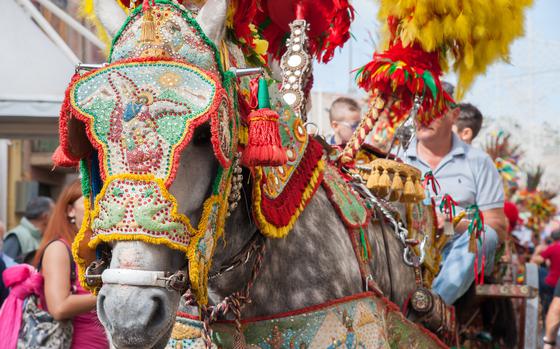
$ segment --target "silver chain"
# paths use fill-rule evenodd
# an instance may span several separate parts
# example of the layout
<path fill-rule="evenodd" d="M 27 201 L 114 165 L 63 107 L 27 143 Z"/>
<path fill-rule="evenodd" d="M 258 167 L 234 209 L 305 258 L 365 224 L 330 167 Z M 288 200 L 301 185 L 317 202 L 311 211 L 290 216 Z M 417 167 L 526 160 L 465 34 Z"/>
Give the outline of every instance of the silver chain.
<path fill-rule="evenodd" d="M 243 178 L 242 169 L 240 165 L 240 161 L 241 153 L 237 153 L 233 162 L 233 166 L 232 187 L 230 194 L 228 198 L 228 202 L 229 204 L 227 214 L 226 212 L 226 217 L 229 217 L 233 211 L 237 208 L 239 201 L 241 197 L 241 190 L 243 186 L 242 182 Z"/>
<path fill-rule="evenodd" d="M 425 258 L 425 246 L 427 241 L 427 237 L 426 235 L 420 245 L 420 256 L 416 256 L 413 250 L 410 246 L 410 241 L 408 238 L 408 231 L 402 221 L 398 221 L 394 218 L 398 210 L 385 200 L 377 197 L 371 193 L 364 183 L 362 177 L 356 174 L 350 174 L 354 180 L 351 183 L 354 187 L 369 203 L 378 208 L 383 215 L 394 227 L 393 231 L 404 247 L 403 258 L 405 264 L 412 267 L 417 266 L 423 262 Z"/>

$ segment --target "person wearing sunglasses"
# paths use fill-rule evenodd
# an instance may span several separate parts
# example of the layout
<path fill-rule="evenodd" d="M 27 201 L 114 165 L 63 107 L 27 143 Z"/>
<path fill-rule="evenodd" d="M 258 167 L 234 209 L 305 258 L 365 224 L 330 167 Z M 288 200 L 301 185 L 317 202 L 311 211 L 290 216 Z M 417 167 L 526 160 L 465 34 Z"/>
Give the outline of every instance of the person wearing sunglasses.
<path fill-rule="evenodd" d="M 416 136 L 403 156 L 403 161 L 421 170 L 423 174 L 431 172 L 440 185 L 439 195 L 435 197 L 437 207 L 441 202 L 443 193 L 449 194 L 457 204 L 458 210 L 463 210 L 476 204 L 484 216 L 484 240 L 478 242 L 478 257 L 469 251 L 468 219 L 461 221 L 455 228 L 454 235 L 443 249 L 443 263 L 440 272 L 431 286 L 450 306 L 467 291 L 475 279 L 474 270 L 475 260 L 481 260 L 484 252 L 486 264 L 485 273 L 491 273 L 496 249 L 500 240 L 505 238 L 507 226 L 504 210 L 504 192 L 501 178 L 490 157 L 480 149 L 476 149 L 465 143 L 451 130 L 460 113 L 460 107 L 452 104 L 446 114 L 427 125 L 416 123 Z M 453 95 L 454 86 L 445 82 L 441 83 L 448 94 Z M 438 214 L 438 227 L 444 227 L 444 216 Z M 480 264 L 478 272 L 482 272 Z"/>
<path fill-rule="evenodd" d="M 331 127 L 333 131 L 333 134 L 327 138 L 330 145 L 339 145 L 344 146 L 350 139 L 360 122 L 361 118 L 361 109 L 357 102 L 353 99 L 345 97 L 340 97 L 333 102 L 329 110 L 329 118 Z"/>

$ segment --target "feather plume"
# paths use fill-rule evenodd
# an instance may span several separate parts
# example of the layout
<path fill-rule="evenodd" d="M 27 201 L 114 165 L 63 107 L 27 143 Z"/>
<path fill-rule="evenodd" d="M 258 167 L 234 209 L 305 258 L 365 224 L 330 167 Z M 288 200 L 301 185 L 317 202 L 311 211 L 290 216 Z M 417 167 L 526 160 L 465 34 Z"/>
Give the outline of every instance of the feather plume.
<path fill-rule="evenodd" d="M 453 66 L 458 75 L 457 97 L 460 98 L 469 87 L 477 76 L 484 73 L 489 65 L 498 60 L 507 60 L 511 43 L 517 38 L 523 34 L 524 20 L 524 11 L 532 4 L 532 0 L 450 0 L 442 1 L 424 0 L 410 1 L 381 0 L 378 16 L 384 20 L 392 17 L 398 21 L 398 32 L 392 34 L 393 38 L 385 36 L 384 40 L 390 43 L 397 37 L 404 46 L 419 44 L 425 50 L 429 52 L 439 51 L 445 63 L 441 62 L 442 67 Z"/>

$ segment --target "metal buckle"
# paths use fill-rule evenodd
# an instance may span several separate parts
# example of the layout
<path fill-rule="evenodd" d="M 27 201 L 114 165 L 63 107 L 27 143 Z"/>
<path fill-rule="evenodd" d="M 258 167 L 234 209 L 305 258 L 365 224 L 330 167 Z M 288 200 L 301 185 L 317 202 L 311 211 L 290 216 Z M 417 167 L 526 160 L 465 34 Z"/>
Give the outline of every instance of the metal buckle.
<path fill-rule="evenodd" d="M 109 65 L 108 63 L 95 64 L 79 63 L 78 63 L 75 68 L 75 72 L 78 73 L 81 71 L 89 71 L 99 69 L 105 67 Z"/>
<path fill-rule="evenodd" d="M 86 269 L 85 274 L 85 280 L 88 286 L 93 287 L 98 287 L 102 285 L 102 274 L 104 270 L 108 267 L 107 262 L 102 259 L 98 260 L 92 262 Z"/>
<path fill-rule="evenodd" d="M 188 272 L 180 270 L 175 273 L 165 278 L 157 278 L 161 280 L 165 280 L 165 284 L 167 289 L 171 291 L 173 290 L 182 293 L 188 289 L 189 283 Z"/>

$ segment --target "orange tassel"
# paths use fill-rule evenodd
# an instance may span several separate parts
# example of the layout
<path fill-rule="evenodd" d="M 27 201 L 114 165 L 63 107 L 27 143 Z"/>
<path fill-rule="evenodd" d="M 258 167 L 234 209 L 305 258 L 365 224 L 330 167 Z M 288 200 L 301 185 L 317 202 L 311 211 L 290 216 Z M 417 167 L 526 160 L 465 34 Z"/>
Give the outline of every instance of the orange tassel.
<path fill-rule="evenodd" d="M 287 161 L 286 151 L 283 149 L 280 136 L 278 123 L 279 115 L 274 111 L 268 108 L 264 108 L 250 112 L 248 119 L 248 144 L 243 152 L 242 159 L 242 164 L 249 167 L 260 166 L 279 166 L 284 165 Z"/>

